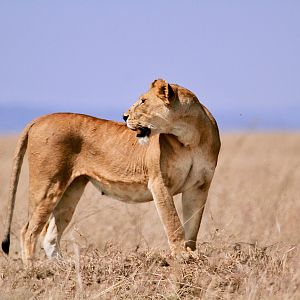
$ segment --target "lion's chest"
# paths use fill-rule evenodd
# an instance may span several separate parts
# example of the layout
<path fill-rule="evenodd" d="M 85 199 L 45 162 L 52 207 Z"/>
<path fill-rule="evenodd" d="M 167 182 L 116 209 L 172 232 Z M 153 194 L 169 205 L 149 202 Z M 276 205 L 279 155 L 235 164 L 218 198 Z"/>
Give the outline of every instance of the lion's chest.
<path fill-rule="evenodd" d="M 208 174 L 213 171 L 212 166 L 208 163 L 200 149 L 195 149 L 191 150 L 182 148 L 180 152 L 175 155 L 165 163 L 162 169 L 163 176 L 166 184 L 173 195 L 177 194 L 194 187 L 195 186 L 201 186 L 205 181 Z"/>
<path fill-rule="evenodd" d="M 186 155 L 181 155 L 173 158 L 174 159 L 169 160 L 162 165 L 162 174 L 166 185 L 171 192 L 173 194 L 180 193 L 189 175 L 192 165 L 192 159 Z"/>

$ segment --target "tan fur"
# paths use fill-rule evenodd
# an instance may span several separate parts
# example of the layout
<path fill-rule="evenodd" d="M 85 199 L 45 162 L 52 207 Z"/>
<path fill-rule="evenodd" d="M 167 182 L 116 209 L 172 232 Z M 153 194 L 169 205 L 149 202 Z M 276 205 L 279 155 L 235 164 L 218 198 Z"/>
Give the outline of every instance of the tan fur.
<path fill-rule="evenodd" d="M 9 235 L 17 183 L 23 157 L 27 145 L 29 168 L 29 221 L 22 229 L 21 236 L 24 263 L 30 264 L 33 259 L 36 241 L 43 229 L 44 247 L 49 258 L 59 254 L 59 240 L 64 230 L 71 220 L 74 211 L 86 184 L 89 180 L 105 194 L 122 201 L 136 203 L 154 200 L 156 206 L 167 235 L 171 250 L 174 255 L 185 253 L 189 249 L 194 250 L 198 231 L 208 191 L 215 169 L 220 146 L 218 129 L 215 121 L 206 108 L 202 106 L 194 94 L 178 85 L 170 85 L 163 80 L 155 80 L 150 88 L 127 112 L 127 124 L 104 120 L 80 114 L 62 113 L 43 116 L 33 121 L 22 133 L 15 157 L 10 189 L 9 208 L 5 235 Z M 140 145 L 135 133 L 142 127 L 152 128 L 148 145 Z M 183 215 L 184 225 L 180 223 L 173 201 L 173 195 L 182 193 Z"/>

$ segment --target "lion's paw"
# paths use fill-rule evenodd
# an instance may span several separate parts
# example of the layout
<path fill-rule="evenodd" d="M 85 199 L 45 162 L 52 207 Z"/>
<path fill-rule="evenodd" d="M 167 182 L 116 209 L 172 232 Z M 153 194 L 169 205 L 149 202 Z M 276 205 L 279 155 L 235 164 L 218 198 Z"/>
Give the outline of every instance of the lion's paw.
<path fill-rule="evenodd" d="M 182 249 L 178 251 L 172 251 L 172 255 L 175 260 L 180 263 L 190 263 L 196 260 L 197 258 L 197 254 L 189 249 Z"/>

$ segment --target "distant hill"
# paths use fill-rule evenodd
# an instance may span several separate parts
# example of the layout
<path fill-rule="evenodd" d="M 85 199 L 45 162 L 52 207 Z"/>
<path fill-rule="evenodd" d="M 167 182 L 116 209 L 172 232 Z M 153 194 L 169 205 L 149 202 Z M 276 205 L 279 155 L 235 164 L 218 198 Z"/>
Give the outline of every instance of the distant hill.
<path fill-rule="evenodd" d="M 219 125 L 221 131 L 239 131 L 252 130 L 256 131 L 263 130 L 295 130 L 300 129 L 300 117 L 298 117 L 298 109 L 289 108 L 284 111 L 280 111 L 272 108 L 259 111 L 251 111 L 247 110 L 243 111 L 238 111 L 233 108 L 228 108 L 224 109 L 220 108 L 220 109 L 211 110 Z M 47 108 L 23 107 L 19 106 L 0 105 L 0 134 L 4 134 L 18 132 L 29 122 L 33 119 L 44 114 L 64 111 L 68 110 L 51 109 Z M 106 119 L 122 121 L 122 115 L 123 111 L 110 108 L 104 109 L 99 107 L 98 109 L 92 109 L 90 108 L 70 110 L 70 112 L 75 112 L 87 114 Z"/>

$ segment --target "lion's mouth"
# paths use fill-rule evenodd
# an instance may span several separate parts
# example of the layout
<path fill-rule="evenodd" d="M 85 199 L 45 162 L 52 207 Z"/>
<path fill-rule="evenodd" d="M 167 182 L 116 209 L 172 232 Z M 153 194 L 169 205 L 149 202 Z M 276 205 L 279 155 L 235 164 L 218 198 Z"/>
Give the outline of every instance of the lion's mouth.
<path fill-rule="evenodd" d="M 149 137 L 151 133 L 151 129 L 147 127 L 140 127 L 142 128 L 138 128 L 137 131 L 137 137 L 140 138 Z"/>

